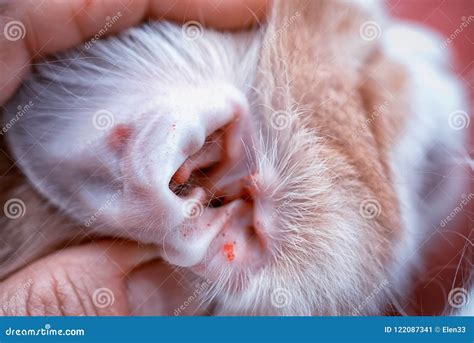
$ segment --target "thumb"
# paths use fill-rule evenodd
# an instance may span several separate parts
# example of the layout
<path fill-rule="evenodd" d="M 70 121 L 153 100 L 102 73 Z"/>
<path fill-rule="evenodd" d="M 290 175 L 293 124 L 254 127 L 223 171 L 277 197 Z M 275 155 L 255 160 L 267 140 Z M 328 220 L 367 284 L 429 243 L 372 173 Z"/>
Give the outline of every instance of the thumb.
<path fill-rule="evenodd" d="M 155 250 L 148 246 L 139 246 L 135 243 L 120 241 L 102 241 L 65 249 L 47 256 L 35 262 L 6 279 L 0 286 L 0 302 L 2 306 L 0 314 L 21 316 L 28 315 L 42 316 L 47 315 L 129 315 L 129 309 L 126 291 L 126 278 L 131 271 L 139 265 L 157 257 Z"/>

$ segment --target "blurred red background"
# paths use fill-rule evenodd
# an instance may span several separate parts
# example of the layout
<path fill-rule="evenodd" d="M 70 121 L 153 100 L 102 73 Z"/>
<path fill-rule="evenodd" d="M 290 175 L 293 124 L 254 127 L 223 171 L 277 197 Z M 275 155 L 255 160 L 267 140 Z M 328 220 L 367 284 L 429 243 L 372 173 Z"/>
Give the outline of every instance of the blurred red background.
<path fill-rule="evenodd" d="M 429 315 L 440 315 L 445 308 L 449 309 L 446 303 L 447 295 L 452 287 L 462 287 L 462 279 L 467 277 L 471 272 L 471 278 L 474 262 L 474 248 L 472 244 L 474 240 L 474 204 L 472 201 L 466 210 L 456 216 L 452 226 L 444 228 L 429 239 L 422 249 L 425 257 L 426 269 L 426 275 L 418 275 L 417 286 L 410 300 L 402 305 L 408 314 Z M 415 22 L 432 28 L 446 38 L 453 34 L 463 21 L 474 15 L 474 0 L 387 0 L 387 6 L 392 14 L 396 17 Z M 474 149 L 473 139 L 474 135 L 474 89 L 474 20 L 470 20 L 468 26 L 447 46 L 452 50 L 454 57 L 453 69 L 458 73 L 470 96 L 469 113 L 472 119 L 468 128 L 470 140 L 466 152 L 470 155 L 465 157 L 472 158 Z M 470 189 L 466 189 L 464 193 L 468 194 L 474 191 L 473 170 L 467 164 L 462 167 L 466 169 L 466 177 L 470 179 Z"/>

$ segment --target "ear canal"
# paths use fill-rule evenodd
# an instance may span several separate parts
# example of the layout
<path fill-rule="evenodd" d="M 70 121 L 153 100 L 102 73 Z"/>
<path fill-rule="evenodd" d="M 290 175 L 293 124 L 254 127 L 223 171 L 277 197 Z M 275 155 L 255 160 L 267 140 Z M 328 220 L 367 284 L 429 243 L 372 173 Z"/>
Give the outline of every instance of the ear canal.
<path fill-rule="evenodd" d="M 170 183 L 170 189 L 179 196 L 186 196 L 191 191 L 193 187 L 201 187 L 206 191 L 208 202 L 212 205 L 214 202 L 215 194 L 224 186 L 231 182 L 237 181 L 248 174 L 251 157 L 245 154 L 245 140 L 248 140 L 250 136 L 250 126 L 248 122 L 249 118 L 242 118 L 243 114 L 237 110 L 234 115 L 234 121 L 218 129 L 209 135 L 202 147 L 198 152 L 187 158 L 173 176 Z"/>

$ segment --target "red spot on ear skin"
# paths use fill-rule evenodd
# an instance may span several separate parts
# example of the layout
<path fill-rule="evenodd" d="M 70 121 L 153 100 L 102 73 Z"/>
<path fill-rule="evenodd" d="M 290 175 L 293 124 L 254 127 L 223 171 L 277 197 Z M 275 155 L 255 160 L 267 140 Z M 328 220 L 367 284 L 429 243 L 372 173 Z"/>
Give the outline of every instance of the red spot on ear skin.
<path fill-rule="evenodd" d="M 129 125 L 125 124 L 116 124 L 112 129 L 107 139 L 107 143 L 108 147 L 117 152 L 121 150 L 126 143 L 130 137 L 132 133 L 132 129 Z"/>
<path fill-rule="evenodd" d="M 230 262 L 234 260 L 235 259 L 234 250 L 234 243 L 225 243 L 223 247 L 223 249 L 226 259 Z"/>

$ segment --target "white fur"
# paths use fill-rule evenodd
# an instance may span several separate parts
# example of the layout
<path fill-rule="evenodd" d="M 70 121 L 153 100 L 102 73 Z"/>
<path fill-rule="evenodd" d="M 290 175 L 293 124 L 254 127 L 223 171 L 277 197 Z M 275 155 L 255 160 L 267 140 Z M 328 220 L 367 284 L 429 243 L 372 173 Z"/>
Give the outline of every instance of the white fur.
<path fill-rule="evenodd" d="M 386 29 L 383 36 L 383 50 L 388 56 L 403 65 L 408 74 L 410 102 L 410 111 L 407 124 L 392 152 L 392 165 L 395 175 L 395 184 L 398 194 L 404 228 L 403 238 L 398 246 L 396 266 L 393 278 L 396 290 L 405 289 L 414 267 L 419 268 L 419 254 L 425 238 L 431 236 L 434 230 L 439 229 L 440 218 L 452 209 L 461 198 L 461 192 L 467 188 L 465 182 L 455 177 L 447 180 L 440 179 L 433 194 L 420 194 L 422 184 L 433 175 L 443 173 L 438 164 L 432 165 L 428 159 L 428 152 L 440 154 L 445 163 L 454 166 L 465 142 L 464 131 L 455 130 L 449 126 L 449 115 L 456 110 L 466 110 L 466 96 L 460 82 L 448 68 L 450 61 L 449 54 L 441 49 L 441 39 L 432 32 L 418 26 L 401 23 L 395 23 Z"/>

